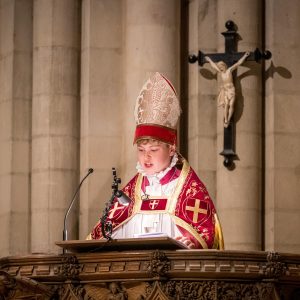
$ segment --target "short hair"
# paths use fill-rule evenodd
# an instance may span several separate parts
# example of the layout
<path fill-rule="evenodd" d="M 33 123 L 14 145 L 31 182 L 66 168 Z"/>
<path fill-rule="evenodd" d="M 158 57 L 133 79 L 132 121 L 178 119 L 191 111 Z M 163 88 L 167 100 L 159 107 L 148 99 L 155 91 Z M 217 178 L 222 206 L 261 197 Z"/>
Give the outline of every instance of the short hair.
<path fill-rule="evenodd" d="M 159 140 L 151 138 L 142 138 L 136 141 L 137 145 L 146 144 L 148 143 L 155 144 L 153 143 L 158 144 L 164 143 Z"/>
<path fill-rule="evenodd" d="M 162 141 L 158 140 L 159 139 L 155 139 L 148 137 L 150 138 L 142 138 L 136 141 L 137 146 L 148 144 L 148 143 L 156 145 L 160 145 L 162 144 L 168 146 L 166 147 L 170 147 L 171 145 Z"/>

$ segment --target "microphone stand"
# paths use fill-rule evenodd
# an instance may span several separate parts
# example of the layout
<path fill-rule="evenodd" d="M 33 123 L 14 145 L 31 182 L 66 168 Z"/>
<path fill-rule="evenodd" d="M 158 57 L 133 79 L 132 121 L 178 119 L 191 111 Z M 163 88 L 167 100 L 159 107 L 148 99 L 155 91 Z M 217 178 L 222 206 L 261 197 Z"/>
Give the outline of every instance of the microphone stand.
<path fill-rule="evenodd" d="M 111 221 L 107 221 L 109 211 L 112 205 L 115 198 L 118 194 L 118 186 L 121 182 L 121 179 L 117 177 L 116 170 L 115 168 L 112 168 L 113 179 L 112 188 L 112 195 L 110 199 L 106 204 L 106 206 L 103 212 L 101 219 L 100 218 L 101 224 L 101 228 L 103 237 L 110 241 L 112 240 L 112 230 L 113 230 Z"/>
<path fill-rule="evenodd" d="M 63 238 L 63 242 L 64 241 L 68 240 L 67 228 L 66 222 L 67 224 L 67 218 L 71 209 L 72 206 L 80 189 L 82 184 L 85 180 L 94 170 L 91 167 L 88 171 L 87 175 L 82 179 L 80 183 L 75 192 L 71 202 L 67 211 L 64 218 Z M 65 252 L 65 249 L 62 250 Z"/>

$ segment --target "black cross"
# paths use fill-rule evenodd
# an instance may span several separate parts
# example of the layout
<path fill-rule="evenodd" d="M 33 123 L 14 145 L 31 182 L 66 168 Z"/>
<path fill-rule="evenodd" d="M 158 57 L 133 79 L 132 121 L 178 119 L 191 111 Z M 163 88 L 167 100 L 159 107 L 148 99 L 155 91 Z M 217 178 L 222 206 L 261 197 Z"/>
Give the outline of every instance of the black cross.
<path fill-rule="evenodd" d="M 237 28 L 233 21 L 228 20 L 225 25 L 227 31 L 221 33 L 225 38 L 225 53 L 213 53 L 205 54 L 199 50 L 198 56 L 194 55 L 189 55 L 189 62 L 194 63 L 198 61 L 199 66 L 203 66 L 207 61 L 205 60 L 205 56 L 210 57 L 212 61 L 216 62 L 223 61 L 229 67 L 236 63 L 246 52 L 237 52 L 237 42 L 239 36 L 236 29 Z M 224 166 L 232 170 L 234 166 L 233 161 L 237 156 L 235 152 L 235 126 L 234 117 L 233 115 L 227 128 L 224 127 L 224 148 L 220 155 L 224 156 Z M 257 49 L 251 53 L 246 59 L 246 61 L 254 61 L 258 62 L 262 59 L 271 59 L 271 52 L 267 51 L 261 53 L 259 49 Z M 235 77 L 235 72 L 233 72 L 233 77 Z"/>

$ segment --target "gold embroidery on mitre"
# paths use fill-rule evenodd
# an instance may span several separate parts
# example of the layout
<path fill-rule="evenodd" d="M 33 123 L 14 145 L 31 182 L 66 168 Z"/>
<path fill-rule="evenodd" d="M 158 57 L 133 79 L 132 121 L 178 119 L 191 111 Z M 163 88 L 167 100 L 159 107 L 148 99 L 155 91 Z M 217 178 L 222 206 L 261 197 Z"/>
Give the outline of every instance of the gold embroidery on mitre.
<path fill-rule="evenodd" d="M 142 124 L 154 124 L 163 126 L 175 129 L 178 121 L 179 117 L 181 111 L 178 98 L 177 97 L 173 87 L 171 85 L 160 73 L 156 72 L 144 85 L 138 97 L 136 102 L 134 115 L 135 119 L 137 125 Z"/>

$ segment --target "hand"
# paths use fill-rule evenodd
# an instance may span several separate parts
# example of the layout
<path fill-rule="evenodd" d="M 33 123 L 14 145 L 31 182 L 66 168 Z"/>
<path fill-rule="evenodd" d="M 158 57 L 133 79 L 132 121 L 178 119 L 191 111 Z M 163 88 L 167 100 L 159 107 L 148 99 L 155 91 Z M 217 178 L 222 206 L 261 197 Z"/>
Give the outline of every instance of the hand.
<path fill-rule="evenodd" d="M 204 58 L 207 62 L 211 61 L 210 57 L 206 56 Z"/>
<path fill-rule="evenodd" d="M 174 239 L 178 241 L 179 241 L 184 244 L 190 249 L 195 249 L 195 244 L 187 237 L 181 236 L 179 236 Z"/>
<path fill-rule="evenodd" d="M 250 52 L 248 51 L 247 52 L 246 50 L 245 55 L 247 58 L 250 54 Z"/>

